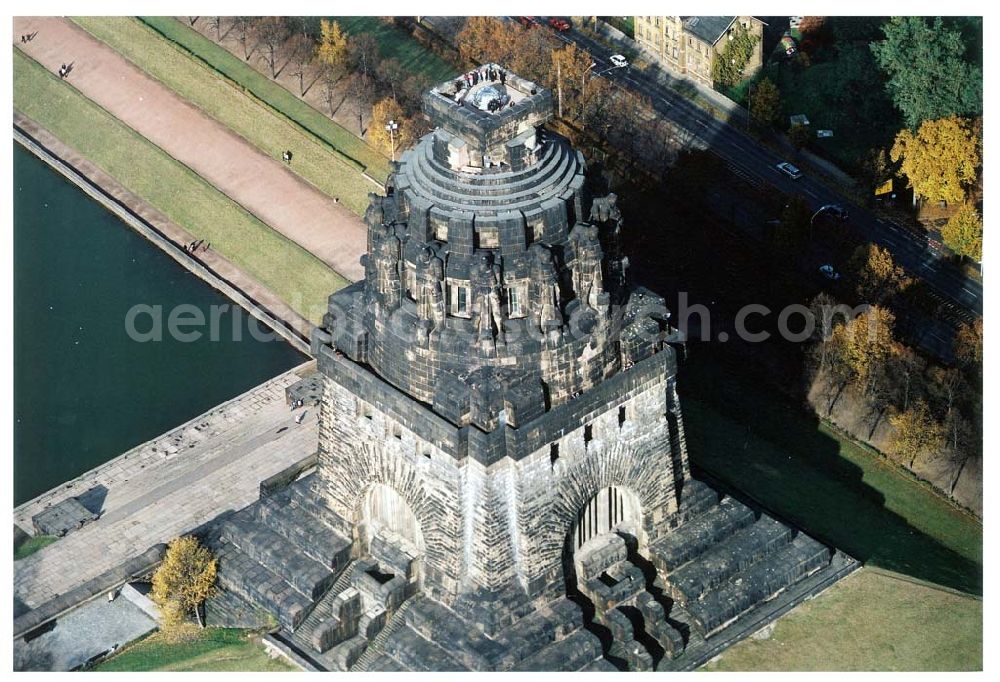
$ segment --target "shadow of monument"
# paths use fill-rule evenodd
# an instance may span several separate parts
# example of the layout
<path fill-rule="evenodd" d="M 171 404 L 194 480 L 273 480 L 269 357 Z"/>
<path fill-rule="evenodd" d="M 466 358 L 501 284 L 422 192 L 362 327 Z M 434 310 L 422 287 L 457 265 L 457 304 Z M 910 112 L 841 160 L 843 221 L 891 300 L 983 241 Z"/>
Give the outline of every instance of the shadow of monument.
<path fill-rule="evenodd" d="M 77 496 L 78 502 L 91 513 L 98 515 L 102 514 L 105 501 L 107 496 L 108 490 L 104 485 L 98 485 Z"/>

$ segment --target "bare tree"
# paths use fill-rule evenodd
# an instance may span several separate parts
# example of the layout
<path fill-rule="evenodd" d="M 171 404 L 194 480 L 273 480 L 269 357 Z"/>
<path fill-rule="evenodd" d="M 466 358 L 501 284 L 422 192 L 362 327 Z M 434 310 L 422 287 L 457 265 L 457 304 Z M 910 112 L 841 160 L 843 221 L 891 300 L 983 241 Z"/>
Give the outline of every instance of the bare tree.
<path fill-rule="evenodd" d="M 374 37 L 367 33 L 361 33 L 349 41 L 349 62 L 353 70 L 361 73 L 366 81 L 370 82 L 376 72 L 379 55 L 378 44 Z"/>
<path fill-rule="evenodd" d="M 306 92 L 304 80 L 313 62 L 315 53 L 315 42 L 305 34 L 295 33 L 285 44 L 285 49 L 294 68 L 292 75 L 298 78 L 300 88 L 300 96 L 304 96 Z"/>
<path fill-rule="evenodd" d="M 276 79 L 280 72 L 277 65 L 281 48 L 288 36 L 288 29 L 282 17 L 266 17 L 256 24 L 254 32 L 257 41 L 262 48 L 261 60 L 268 65 L 272 78 Z"/>
<path fill-rule="evenodd" d="M 234 18 L 232 27 L 237 31 L 237 39 L 243 49 L 245 61 L 249 61 L 255 47 L 254 40 L 254 33 L 253 29 L 256 21 L 255 17 L 238 16 Z"/>
<path fill-rule="evenodd" d="M 377 69 L 378 78 L 388 89 L 394 101 L 399 102 L 398 95 L 407 73 L 398 60 L 394 59 L 387 59 L 380 62 Z"/>
<path fill-rule="evenodd" d="M 187 18 L 191 26 L 195 26 L 194 25 L 200 17 L 196 16 L 189 16 Z"/>
<path fill-rule="evenodd" d="M 216 32 L 218 41 L 221 41 L 222 37 L 221 34 L 221 30 L 223 23 L 223 17 L 219 16 L 209 17 L 208 23 L 210 30 L 214 30 Z"/>
<path fill-rule="evenodd" d="M 365 131 L 363 123 L 363 115 L 366 108 L 371 106 L 371 101 L 373 93 L 372 80 L 364 71 L 356 71 L 350 75 L 347 81 L 347 90 L 350 97 L 355 103 L 357 108 L 359 131 L 359 136 L 364 137 Z"/>

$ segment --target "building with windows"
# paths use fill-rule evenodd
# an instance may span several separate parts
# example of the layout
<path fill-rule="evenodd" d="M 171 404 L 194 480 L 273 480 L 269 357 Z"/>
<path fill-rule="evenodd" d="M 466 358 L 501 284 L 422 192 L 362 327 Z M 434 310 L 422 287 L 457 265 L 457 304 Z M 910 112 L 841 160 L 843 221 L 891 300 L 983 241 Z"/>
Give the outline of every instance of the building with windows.
<path fill-rule="evenodd" d="M 677 386 L 682 335 L 670 325 L 664 299 L 631 282 L 620 239 L 623 224 L 616 198 L 567 140 L 543 128 L 553 115 L 552 93 L 493 64 L 430 89 L 423 108 L 437 128 L 400 156 L 383 195 L 370 195 L 365 279 L 330 295 L 327 314 L 311 340 L 323 386 L 316 471 L 228 518 L 221 532 L 219 582 L 226 590 L 209 602 L 210 622 L 237 624 L 231 617 L 264 608 L 281 627 L 273 636 L 312 668 L 339 670 L 665 670 L 697 667 L 727 644 L 837 579 L 857 564 L 842 554 L 691 476 Z"/>
<path fill-rule="evenodd" d="M 758 39 L 744 71 L 745 77 L 750 77 L 763 66 L 762 42 L 764 22 L 751 16 L 637 16 L 633 19 L 635 38 L 639 45 L 659 58 L 660 62 L 678 74 L 686 76 L 708 87 L 713 87 L 712 71 L 714 62 L 721 53 L 736 26 L 741 26 Z"/>

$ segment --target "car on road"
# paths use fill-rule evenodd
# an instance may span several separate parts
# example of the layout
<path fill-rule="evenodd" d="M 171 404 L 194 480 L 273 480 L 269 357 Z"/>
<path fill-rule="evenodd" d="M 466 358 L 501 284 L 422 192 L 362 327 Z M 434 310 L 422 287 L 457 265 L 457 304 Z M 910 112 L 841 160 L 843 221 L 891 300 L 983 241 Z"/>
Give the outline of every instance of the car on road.
<path fill-rule="evenodd" d="M 782 162 L 776 165 L 777 170 L 778 170 L 794 180 L 796 180 L 802 177 L 802 172 L 794 165 L 788 162 Z"/>
<path fill-rule="evenodd" d="M 835 204 L 833 205 L 824 206 L 825 211 L 835 218 L 841 221 L 846 221 L 849 216 L 847 209 L 840 205 Z"/>
<path fill-rule="evenodd" d="M 628 66 L 628 61 L 624 56 L 619 54 L 615 54 L 610 57 L 610 61 L 613 66 L 617 68 L 624 68 Z"/>
<path fill-rule="evenodd" d="M 832 265 L 828 264 L 823 264 L 825 265 L 820 266 L 819 270 L 822 275 L 828 279 L 835 281 L 841 277 L 840 273 L 836 272 Z"/>
<path fill-rule="evenodd" d="M 516 19 L 518 23 L 525 27 L 529 28 L 535 25 L 536 23 L 535 17 L 531 16 L 517 16 Z"/>
<path fill-rule="evenodd" d="M 557 31 L 561 32 L 565 32 L 571 30 L 571 26 L 569 22 L 560 18 L 554 17 L 549 19 L 549 25 Z"/>

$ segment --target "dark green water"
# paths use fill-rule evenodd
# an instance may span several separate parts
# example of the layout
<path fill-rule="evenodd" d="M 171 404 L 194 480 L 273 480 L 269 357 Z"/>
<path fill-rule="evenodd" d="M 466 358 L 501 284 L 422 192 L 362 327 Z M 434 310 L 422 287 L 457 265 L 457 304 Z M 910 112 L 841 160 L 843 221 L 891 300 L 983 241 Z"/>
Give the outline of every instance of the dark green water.
<path fill-rule="evenodd" d="M 195 277 L 23 148 L 14 143 L 14 504 L 19 504 L 90 469 L 305 360 L 304 356 L 283 341 L 257 341 L 248 326 L 259 324 L 202 281 Z M 207 324 L 199 341 L 184 342 L 170 337 L 167 324 L 170 311 L 182 303 L 197 307 L 209 321 L 212 306 L 227 306 L 219 318 L 217 341 L 211 340 Z M 136 303 L 162 307 L 163 341 L 137 343 L 126 333 L 126 314 Z M 134 328 L 146 332 L 152 325 L 149 315 L 138 317 Z"/>

